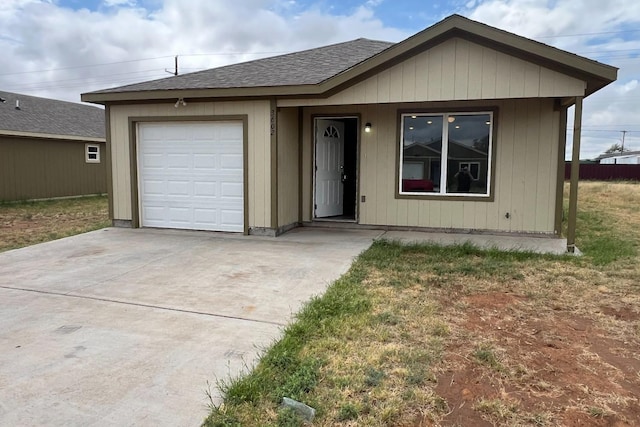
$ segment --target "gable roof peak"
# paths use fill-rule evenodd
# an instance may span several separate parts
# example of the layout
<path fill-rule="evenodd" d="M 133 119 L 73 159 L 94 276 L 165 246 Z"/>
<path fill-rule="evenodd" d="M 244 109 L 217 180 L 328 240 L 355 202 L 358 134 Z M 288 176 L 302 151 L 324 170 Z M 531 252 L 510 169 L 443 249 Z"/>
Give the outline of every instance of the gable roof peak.
<path fill-rule="evenodd" d="M 322 96 L 337 88 L 353 83 L 363 76 L 383 70 L 408 57 L 415 55 L 450 39 L 458 37 L 582 80 L 586 83 L 585 97 L 616 80 L 618 69 L 473 20 L 455 13 L 397 44 L 363 38 L 236 64 L 158 80 L 119 87 L 83 94 L 82 100 L 102 103 L 126 100 L 149 100 L 170 99 L 179 96 L 202 98 L 258 96 Z"/>

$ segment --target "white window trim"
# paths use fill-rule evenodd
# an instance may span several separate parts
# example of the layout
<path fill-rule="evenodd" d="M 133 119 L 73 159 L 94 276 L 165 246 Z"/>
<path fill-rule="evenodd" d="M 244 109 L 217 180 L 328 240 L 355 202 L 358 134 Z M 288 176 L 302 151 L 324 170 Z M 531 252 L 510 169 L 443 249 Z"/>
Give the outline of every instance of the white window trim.
<path fill-rule="evenodd" d="M 480 199 L 492 197 L 491 191 L 493 164 L 493 138 L 495 119 L 494 111 L 483 111 L 485 110 L 458 112 L 454 110 L 444 113 L 417 112 L 403 113 L 400 117 L 400 149 L 398 175 L 399 180 L 398 191 L 399 196 L 411 196 L 422 197 L 427 196 L 447 198 L 448 197 L 461 197 L 461 196 Z M 480 115 L 487 114 L 490 118 L 489 141 L 487 164 L 487 192 L 483 194 L 479 193 L 447 193 L 446 190 L 448 162 L 442 159 L 448 159 L 448 120 L 448 116 L 473 115 Z M 404 147 L 404 128 L 405 118 L 415 118 L 415 116 L 428 116 L 442 116 L 443 129 L 442 140 L 441 165 L 440 182 L 439 191 L 433 192 L 407 192 L 403 191 L 402 181 L 404 157 L 403 151 Z"/>
<path fill-rule="evenodd" d="M 100 157 L 100 145 L 96 144 L 85 144 L 85 162 L 88 163 L 99 163 L 101 162 Z M 95 154 L 96 158 L 94 159 L 90 158 L 90 154 Z M 96 148 L 96 152 L 90 152 L 90 148 Z"/>

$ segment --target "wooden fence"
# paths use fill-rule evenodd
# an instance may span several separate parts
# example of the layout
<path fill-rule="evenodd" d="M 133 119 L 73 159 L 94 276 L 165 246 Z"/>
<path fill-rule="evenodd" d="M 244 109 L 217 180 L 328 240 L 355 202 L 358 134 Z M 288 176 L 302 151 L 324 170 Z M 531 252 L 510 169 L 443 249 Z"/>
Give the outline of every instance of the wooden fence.
<path fill-rule="evenodd" d="M 619 180 L 631 180 L 640 181 L 640 165 L 612 164 L 581 164 L 580 167 L 579 180 L 600 180 L 604 181 Z M 571 162 L 565 162 L 565 178 L 566 180 L 570 179 Z"/>

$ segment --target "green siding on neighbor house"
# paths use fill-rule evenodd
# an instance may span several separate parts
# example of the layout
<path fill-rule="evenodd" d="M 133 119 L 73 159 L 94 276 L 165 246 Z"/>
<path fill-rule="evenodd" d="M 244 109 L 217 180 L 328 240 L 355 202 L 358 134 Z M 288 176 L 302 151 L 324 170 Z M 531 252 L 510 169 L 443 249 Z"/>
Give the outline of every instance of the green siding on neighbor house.
<path fill-rule="evenodd" d="M 91 142 L 0 136 L 0 201 L 10 201 L 64 197 L 97 194 L 107 193 L 105 142 Z M 100 145 L 101 163 L 86 163 L 85 158 L 85 143 Z"/>

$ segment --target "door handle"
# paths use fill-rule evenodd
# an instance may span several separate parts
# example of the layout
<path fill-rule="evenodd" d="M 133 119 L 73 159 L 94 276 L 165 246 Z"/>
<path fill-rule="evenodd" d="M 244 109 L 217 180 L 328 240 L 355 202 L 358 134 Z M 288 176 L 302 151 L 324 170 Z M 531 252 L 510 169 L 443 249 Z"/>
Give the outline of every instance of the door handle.
<path fill-rule="evenodd" d="M 341 177 L 341 182 L 344 183 L 346 182 L 348 178 L 346 174 L 342 174 Z"/>

